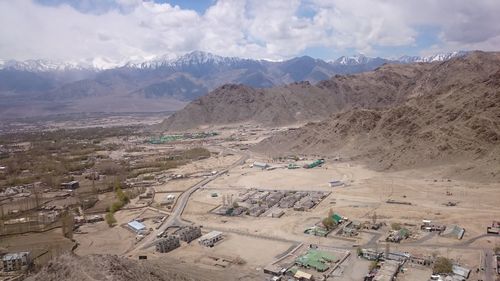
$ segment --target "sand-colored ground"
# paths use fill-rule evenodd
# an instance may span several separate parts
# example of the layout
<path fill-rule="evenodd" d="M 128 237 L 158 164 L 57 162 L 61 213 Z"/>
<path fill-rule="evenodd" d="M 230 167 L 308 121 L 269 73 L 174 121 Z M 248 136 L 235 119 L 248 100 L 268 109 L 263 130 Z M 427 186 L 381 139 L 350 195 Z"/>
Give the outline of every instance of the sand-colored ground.
<path fill-rule="evenodd" d="M 186 190 L 192 186 L 193 185 L 202 180 L 201 178 L 187 178 L 185 179 L 170 180 L 164 184 L 156 186 L 154 188 L 156 192 L 182 192 Z"/>
<path fill-rule="evenodd" d="M 458 260 L 471 267 L 478 266 L 480 248 L 493 248 L 498 240 L 494 237 L 481 238 L 474 242 L 470 240 L 484 234 L 486 226 L 500 217 L 500 195 L 498 191 L 500 185 L 453 181 L 429 176 L 425 172 L 411 170 L 393 173 L 375 172 L 353 163 L 337 162 L 329 162 L 321 168 L 292 170 L 284 169 L 276 169 L 271 171 L 248 168 L 249 160 L 245 166 L 232 169 L 227 175 L 219 178 L 193 194 L 184 215 L 188 219 L 204 226 L 239 235 L 246 234 L 294 241 L 315 244 L 333 245 L 337 247 L 350 247 L 354 244 L 363 244 L 373 238 L 373 234 L 361 233 L 355 242 L 345 241 L 334 237 L 320 238 L 303 234 L 303 230 L 327 215 L 330 209 L 352 220 L 371 221 L 375 212 L 379 221 L 384 221 L 388 226 L 393 222 L 412 224 L 418 226 L 423 219 L 430 219 L 437 223 L 449 225 L 456 224 L 467 229 L 463 240 L 436 236 L 425 241 L 418 240 L 427 237 L 428 233 L 416 231 L 416 238 L 394 246 L 394 250 L 404 250 L 405 243 L 412 243 L 407 250 L 429 256 L 437 245 L 448 246 L 449 250 L 440 254 Z M 310 211 L 303 212 L 287 210 L 282 218 L 277 219 L 266 217 L 225 217 L 216 215 L 208 212 L 221 204 L 223 195 L 237 197 L 238 193 L 249 188 L 277 190 L 319 190 L 332 191 L 331 195 Z M 330 188 L 327 183 L 332 179 L 340 179 L 348 184 L 344 187 Z M 385 202 L 389 199 L 408 202 L 412 205 L 389 204 Z M 414 280 L 420 274 L 409 272 L 406 280 Z M 389 227 L 385 227 L 380 233 L 383 240 Z M 456 201 L 457 206 L 449 207 L 443 204 Z M 243 243 L 240 247 L 247 250 L 253 248 Z M 212 197 L 211 193 L 217 193 L 218 197 Z"/>
<path fill-rule="evenodd" d="M 208 172 L 221 170 L 222 169 L 239 159 L 240 156 L 236 155 L 223 155 L 219 156 L 213 156 L 209 158 L 191 162 L 187 164 L 171 170 L 175 174 L 185 174 L 198 173 L 203 171 Z"/>
<path fill-rule="evenodd" d="M 276 257 L 284 252 L 292 246 L 292 243 L 281 242 L 241 235 L 226 233 L 223 240 L 211 248 L 208 248 L 200 245 L 195 241 L 185 247 L 173 251 L 170 255 L 175 256 L 183 260 L 196 262 L 208 257 L 215 257 L 226 258 L 230 260 L 238 259 L 242 259 L 247 266 L 255 268 L 256 267 L 262 267 L 273 261 Z"/>
<path fill-rule="evenodd" d="M 94 254 L 126 254 L 124 253 L 134 245 L 136 235 L 131 231 L 121 226 L 140 216 L 143 210 L 135 210 L 133 211 L 123 210 L 115 213 L 115 217 L 117 221 L 117 225 L 110 228 L 105 221 L 92 224 L 86 224 L 80 227 L 81 234 L 75 234 L 74 239 L 78 242 L 79 246 L 74 252 L 79 255 Z"/>
<path fill-rule="evenodd" d="M 398 280 L 405 281 L 428 281 L 429 277 L 432 273 L 432 272 L 431 268 L 416 265 L 414 266 L 409 264 L 405 266 L 405 268 L 402 273 L 398 274 Z"/>
<path fill-rule="evenodd" d="M 70 252 L 75 243 L 69 239 L 64 237 L 60 228 L 57 228 L 52 230 L 40 233 L 28 233 L 20 235 L 10 236 L 0 238 L 0 248 L 5 248 L 8 252 L 29 251 L 31 252 L 36 266 L 42 266 L 52 258 L 64 253 Z"/>

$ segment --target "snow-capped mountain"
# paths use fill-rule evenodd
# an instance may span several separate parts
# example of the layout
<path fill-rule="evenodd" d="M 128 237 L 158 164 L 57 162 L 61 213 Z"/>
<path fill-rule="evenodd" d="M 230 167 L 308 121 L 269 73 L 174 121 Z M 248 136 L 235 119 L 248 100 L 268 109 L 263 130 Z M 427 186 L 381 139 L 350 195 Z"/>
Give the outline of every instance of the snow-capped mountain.
<path fill-rule="evenodd" d="M 194 51 L 173 59 L 171 56 L 167 55 L 159 56 L 159 57 L 141 62 L 130 62 L 125 65 L 125 67 L 134 68 L 147 69 L 151 69 L 163 67 L 167 67 L 176 68 L 193 66 L 210 64 L 219 66 L 226 65 L 233 65 L 242 62 L 247 62 L 253 60 L 244 59 L 236 57 L 225 57 L 206 52 L 200 51 Z"/>
<path fill-rule="evenodd" d="M 330 62 L 331 64 L 338 65 L 353 65 L 366 64 L 376 59 L 381 59 L 379 58 L 368 57 L 362 54 L 358 54 L 360 55 L 350 56 L 342 56 L 335 60 Z"/>
<path fill-rule="evenodd" d="M 177 108 L 190 101 L 195 99 L 224 84 L 241 84 L 256 88 L 266 88 L 303 81 L 314 83 L 324 80 L 338 74 L 353 74 L 373 70 L 387 63 L 402 63 L 443 61 L 466 53 L 456 52 L 448 54 L 440 54 L 429 57 L 403 57 L 399 59 L 389 59 L 368 57 L 364 55 L 344 56 L 330 62 L 305 56 L 279 61 L 256 60 L 233 57 L 225 57 L 201 51 L 195 51 L 178 57 L 166 55 L 153 59 L 145 60 L 139 56 L 131 58 L 127 63 L 99 57 L 64 63 L 46 60 L 30 60 L 24 61 L 0 60 L 0 104 L 5 105 L 9 102 L 1 97 L 15 97 L 16 101 L 11 104 L 19 104 L 19 100 L 25 100 L 26 104 L 39 103 L 44 104 L 49 101 L 62 103 L 61 107 L 79 104 L 78 110 L 105 110 L 117 108 L 134 111 L 160 107 L 162 100 L 166 108 Z M 91 99 L 107 99 L 114 102 L 90 102 Z M 39 112 L 47 112 L 46 107 L 41 107 Z"/>
<path fill-rule="evenodd" d="M 48 60 L 40 59 L 35 60 L 28 60 L 22 61 L 10 60 L 6 60 L 0 61 L 0 69 L 6 69 L 22 71 L 35 72 L 52 72 L 57 71 L 64 72 L 62 71 L 81 70 L 97 70 L 97 68 L 91 65 L 86 65 L 81 63 L 73 62 L 59 62 Z"/>
<path fill-rule="evenodd" d="M 261 60 L 246 59 L 235 57 L 225 57 L 202 51 L 194 51 L 178 57 L 166 54 L 153 59 L 145 60 L 139 58 L 129 62 L 116 61 L 101 57 L 64 62 L 41 59 L 32 59 L 23 61 L 11 60 L 0 60 L 0 69 L 6 69 L 33 72 L 59 72 L 75 70 L 88 70 L 97 72 L 103 70 L 124 67 L 128 68 L 147 69 L 152 69 L 168 67 L 174 69 L 203 65 L 226 66 L 232 66 L 244 63 L 260 64 L 265 63 L 280 63 Z M 455 51 L 457 52 L 443 53 L 427 56 L 403 56 L 396 59 L 386 59 L 378 57 L 369 57 L 362 54 L 351 56 L 342 56 L 328 63 L 335 66 L 355 66 L 373 64 L 380 64 L 393 62 L 398 63 L 432 62 L 439 61 L 445 61 L 452 58 L 466 55 L 469 52 L 463 51 Z"/>
<path fill-rule="evenodd" d="M 427 62 L 431 62 L 446 61 L 456 57 L 464 56 L 469 52 L 465 51 L 454 51 L 456 52 L 445 53 L 441 53 L 429 56 L 409 56 L 405 55 L 395 59 L 388 59 L 377 57 L 368 57 L 362 54 L 357 55 L 353 56 L 342 56 L 335 60 L 329 62 L 334 65 L 352 66 L 359 65 L 363 65 L 371 63 L 375 61 L 384 61 L 387 63 L 406 63 Z"/>
<path fill-rule="evenodd" d="M 446 61 L 456 57 L 460 57 L 465 55 L 469 53 L 470 52 L 464 51 L 456 51 L 454 52 L 446 53 L 442 53 L 429 56 L 403 56 L 397 59 L 398 62 L 405 63 L 426 62 L 431 62 Z"/>

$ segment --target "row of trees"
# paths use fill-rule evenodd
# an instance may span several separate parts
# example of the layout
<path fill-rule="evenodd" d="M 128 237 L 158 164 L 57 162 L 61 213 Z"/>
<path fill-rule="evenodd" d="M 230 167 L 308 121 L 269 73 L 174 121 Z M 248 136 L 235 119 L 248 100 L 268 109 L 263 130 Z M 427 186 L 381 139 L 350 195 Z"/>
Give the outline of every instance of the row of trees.
<path fill-rule="evenodd" d="M 129 203 L 130 199 L 128 195 L 124 192 L 123 192 L 121 184 L 118 180 L 115 184 L 115 192 L 117 199 L 117 201 L 113 202 L 109 208 L 109 210 L 105 217 L 106 222 L 108 223 L 109 227 L 113 227 L 117 222 L 115 216 L 114 218 L 114 213 L 121 209 L 124 206 L 128 203 Z"/>

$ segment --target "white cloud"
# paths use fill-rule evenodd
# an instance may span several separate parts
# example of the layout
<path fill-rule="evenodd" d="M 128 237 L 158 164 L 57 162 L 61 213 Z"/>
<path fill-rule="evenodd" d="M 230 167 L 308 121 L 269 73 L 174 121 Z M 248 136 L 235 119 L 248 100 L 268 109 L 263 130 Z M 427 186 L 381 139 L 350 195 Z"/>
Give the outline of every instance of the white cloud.
<path fill-rule="evenodd" d="M 340 50 L 352 49 L 369 54 L 376 48 L 416 45 L 420 27 L 432 27 L 439 32 L 438 37 L 440 41 L 423 53 L 435 50 L 479 49 L 497 50 L 500 42 L 500 3 L 496 0 L 480 0 L 476 1 L 432 0 L 413 1 L 407 0 L 361 0 L 355 1 L 333 0 L 219 0 L 202 14 L 170 5 L 136 0 L 114 0 L 115 9 L 105 9 L 97 13 L 84 13 L 68 5 L 46 6 L 27 0 L 5 1 L 0 0 L 0 59 L 15 59 L 44 58 L 50 59 L 73 60 L 98 57 L 103 60 L 123 62 L 132 59 L 148 58 L 165 54 L 173 56 L 194 50 L 202 50 L 224 55 L 257 58 L 279 59 L 298 55 L 307 48 L 316 46 Z M 300 9 L 306 6 L 313 11 L 313 15 L 305 16 L 300 14 Z"/>

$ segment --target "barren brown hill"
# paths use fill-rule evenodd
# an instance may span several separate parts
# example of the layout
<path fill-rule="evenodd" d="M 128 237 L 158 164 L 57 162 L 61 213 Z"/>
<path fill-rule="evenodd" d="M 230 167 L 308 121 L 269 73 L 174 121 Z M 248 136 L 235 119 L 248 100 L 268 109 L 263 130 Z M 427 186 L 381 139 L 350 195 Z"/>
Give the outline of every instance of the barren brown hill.
<path fill-rule="evenodd" d="M 282 125 L 295 123 L 301 121 L 321 120 L 336 112 L 358 106 L 368 108 L 377 108 L 389 106 L 402 102 L 410 92 L 408 90 L 418 78 L 436 64 L 420 64 L 408 65 L 385 65 L 375 71 L 345 76 L 338 75 L 312 86 L 309 82 L 295 83 L 286 86 L 267 89 L 255 89 L 247 86 L 230 84 L 218 88 L 207 95 L 199 98 L 187 105 L 184 109 L 177 112 L 163 122 L 162 128 L 172 130 L 181 130 L 194 128 L 204 125 L 214 125 L 245 122 L 255 122 L 266 125 Z"/>
<path fill-rule="evenodd" d="M 268 138 L 255 147 L 255 150 L 275 155 L 294 153 L 318 153 L 332 155 L 338 154 L 366 161 L 377 168 L 402 168 L 424 166 L 436 164 L 465 163 L 457 172 L 498 179 L 500 170 L 500 53 L 491 53 L 475 52 L 468 56 L 433 65 L 423 73 L 410 85 L 405 85 L 404 91 L 407 92 L 407 100 L 391 107 L 375 109 L 359 108 L 332 115 L 324 121 L 308 124 L 298 130 L 290 131 Z"/>
<path fill-rule="evenodd" d="M 242 274 L 232 274 L 199 268 L 192 265 L 180 263 L 167 258 L 160 260 L 151 261 L 147 260 L 133 260 L 112 255 L 92 255 L 81 257 L 70 254 L 65 254 L 53 260 L 46 266 L 36 274 L 26 279 L 28 281 L 42 280 L 45 281 L 60 281 L 64 280 L 79 281 L 91 281 L 102 280 L 125 281 L 139 280 L 148 281 L 170 281 L 233 280 L 250 280 L 255 279 L 251 276 L 245 276 L 241 277 Z"/>

